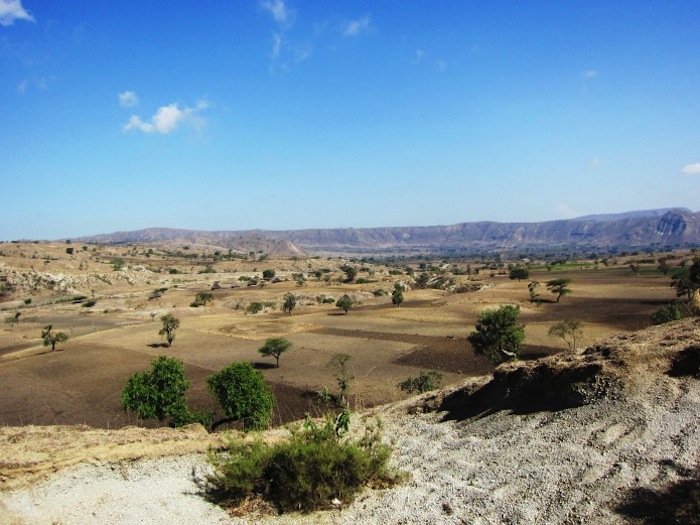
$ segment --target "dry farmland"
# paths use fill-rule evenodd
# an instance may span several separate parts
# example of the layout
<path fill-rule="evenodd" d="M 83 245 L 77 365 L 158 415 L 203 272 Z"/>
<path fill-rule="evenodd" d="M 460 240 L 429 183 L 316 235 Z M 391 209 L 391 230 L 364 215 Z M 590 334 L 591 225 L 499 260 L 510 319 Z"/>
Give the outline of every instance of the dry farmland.
<path fill-rule="evenodd" d="M 481 289 L 458 294 L 439 289 L 409 289 L 400 308 L 392 305 L 390 295 L 376 296 L 371 292 L 380 288 L 389 292 L 397 280 L 413 284 L 413 279 L 383 264 L 359 262 L 350 263 L 360 270 L 355 278 L 372 282 L 344 284 L 341 268 L 348 260 L 319 258 L 263 258 L 259 256 L 213 261 L 170 255 L 157 247 L 146 257 L 146 247 L 74 247 L 73 255 L 66 253 L 66 245 L 55 243 L 0 244 L 0 275 L 13 285 L 12 294 L 1 303 L 3 322 L 0 326 L 0 424 L 84 424 L 108 429 L 133 424 L 153 425 L 122 411 L 119 396 L 126 379 L 136 371 L 145 370 L 158 354 L 181 358 L 192 386 L 187 395 L 193 408 L 217 410 L 205 388 L 205 378 L 234 361 L 250 361 L 263 372 L 278 398 L 277 421 L 286 421 L 319 411 L 317 390 L 337 390 L 335 372 L 329 363 L 335 353 L 349 354 L 353 380 L 350 391 L 350 403 L 357 408 L 395 401 L 406 396 L 396 387 L 399 382 L 424 370 L 439 370 L 446 385 L 493 369 L 489 361 L 474 354 L 466 338 L 481 310 L 505 304 L 519 304 L 526 327 L 524 358 L 566 351 L 565 343 L 546 335 L 551 324 L 569 317 L 583 321 L 583 347 L 613 333 L 637 330 L 649 325 L 652 311 L 676 298 L 669 279 L 650 267 L 635 275 L 622 261 L 616 266 L 594 268 L 592 264 L 551 270 L 535 266 L 529 278 L 543 283 L 551 278 L 570 278 L 573 293 L 554 303 L 555 297 L 542 286 L 538 289 L 545 303 L 530 304 L 526 281 L 509 280 L 507 273 L 482 271 L 477 275 L 454 275 L 453 280 Z M 289 339 L 294 347 L 281 357 L 279 368 L 274 368 L 274 358 L 263 358 L 257 351 L 266 338 L 279 336 Z M 182 321 L 171 349 L 158 334 L 161 316 L 169 312 Z M 41 345 L 40 332 L 48 323 L 71 337 L 53 352 Z M 248 287 L 247 278 L 260 277 L 265 269 L 274 269 L 278 281 Z M 288 291 L 296 295 L 298 303 L 291 316 L 281 311 L 282 298 Z M 345 293 L 357 301 L 347 315 L 333 303 Z M 213 302 L 195 309 L 190 305 L 199 291 L 213 293 Z M 252 301 L 270 304 L 255 315 L 246 311 Z M 300 287 L 292 274 L 302 274 L 308 279 Z M 115 271 L 114 260 L 123 259 L 123 266 Z M 18 323 L 8 322 L 19 311 Z M 332 298 L 333 302 L 319 302 L 322 297 Z"/>

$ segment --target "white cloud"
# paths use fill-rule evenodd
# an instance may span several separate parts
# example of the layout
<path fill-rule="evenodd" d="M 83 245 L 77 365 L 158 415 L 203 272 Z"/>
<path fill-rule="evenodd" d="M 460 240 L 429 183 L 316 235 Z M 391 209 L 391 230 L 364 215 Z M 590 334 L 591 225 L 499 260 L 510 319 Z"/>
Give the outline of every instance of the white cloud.
<path fill-rule="evenodd" d="M 273 44 L 272 48 L 271 57 L 274 60 L 278 58 L 281 52 L 284 40 L 282 35 L 278 33 L 273 33 Z"/>
<path fill-rule="evenodd" d="M 35 20 L 23 7 L 21 4 L 21 0 L 0 0 L 0 25 L 7 26 L 13 25 L 16 20 L 24 20 L 34 22 Z"/>
<path fill-rule="evenodd" d="M 700 162 L 696 162 L 696 163 L 689 164 L 683 167 L 682 172 L 684 174 L 689 176 L 692 175 L 700 175 Z"/>
<path fill-rule="evenodd" d="M 586 70 L 583 74 L 583 77 L 589 79 L 595 78 L 597 77 L 599 73 L 597 70 L 593 69 L 588 69 L 590 70 Z"/>
<path fill-rule="evenodd" d="M 415 54 L 414 59 L 412 63 L 417 64 L 421 63 L 425 57 L 426 55 L 425 51 L 419 49 L 415 51 Z"/>
<path fill-rule="evenodd" d="M 190 107 L 185 107 L 181 109 L 177 103 L 173 103 L 159 108 L 149 121 L 143 121 L 138 115 L 132 115 L 127 124 L 122 128 L 125 132 L 133 130 L 139 130 L 145 133 L 152 133 L 167 134 L 173 132 L 181 125 L 188 125 L 196 129 L 200 129 L 205 123 L 204 119 L 199 116 L 199 112 L 209 107 L 208 103 L 203 100 L 198 102 L 194 108 Z"/>
<path fill-rule="evenodd" d="M 290 8 L 285 4 L 285 0 L 264 0 L 260 2 L 260 6 L 265 10 L 272 15 L 273 19 L 279 24 L 285 26 L 291 26 L 294 22 L 295 14 L 296 14 L 295 10 Z"/>
<path fill-rule="evenodd" d="M 446 71 L 448 65 L 446 61 L 442 59 L 438 59 L 435 64 L 437 71 L 442 72 Z"/>
<path fill-rule="evenodd" d="M 344 24 L 342 31 L 342 34 L 347 37 L 355 37 L 365 32 L 369 31 L 371 24 L 371 20 L 369 16 L 364 17 L 356 20 L 352 20 Z"/>
<path fill-rule="evenodd" d="M 138 97 L 134 91 L 128 90 L 118 94 L 119 103 L 122 108 L 131 107 L 137 105 L 139 101 Z"/>
<path fill-rule="evenodd" d="M 601 158 L 597 157 L 593 157 L 589 162 L 589 166 L 593 168 L 596 168 L 602 165 L 603 162 Z"/>

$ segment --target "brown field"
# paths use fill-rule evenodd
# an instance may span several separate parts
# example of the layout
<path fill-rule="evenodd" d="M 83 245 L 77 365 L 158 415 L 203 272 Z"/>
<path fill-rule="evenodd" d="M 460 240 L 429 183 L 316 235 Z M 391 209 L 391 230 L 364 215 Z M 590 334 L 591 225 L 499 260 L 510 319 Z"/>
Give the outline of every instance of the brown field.
<path fill-rule="evenodd" d="M 405 398 L 397 383 L 424 370 L 439 370 L 449 385 L 469 376 L 485 374 L 493 368 L 485 358 L 476 356 L 465 339 L 481 310 L 504 304 L 519 304 L 526 327 L 524 358 L 565 351 L 567 345 L 546 335 L 552 323 L 570 317 L 584 321 L 582 347 L 617 332 L 638 330 L 650 325 L 649 315 L 660 305 L 676 299 L 669 278 L 653 271 L 635 275 L 625 266 L 554 271 L 532 270 L 531 280 L 543 281 L 560 277 L 571 278 L 573 294 L 562 298 L 560 303 L 544 302 L 537 306 L 528 302 L 527 282 L 512 281 L 505 275 L 454 276 L 457 281 L 482 283 L 485 287 L 478 292 L 453 293 L 432 289 L 414 289 L 405 293 L 405 303 L 399 308 L 392 305 L 390 296 L 375 297 L 369 292 L 379 287 L 390 291 L 395 281 L 409 277 L 390 275 L 385 265 L 358 263 L 375 271 L 372 284 L 324 283 L 311 276 L 304 287 L 296 287 L 293 280 L 248 287 L 238 277 L 260 275 L 265 268 L 275 268 L 278 277 L 291 277 L 291 273 L 330 267 L 333 278 L 341 276 L 339 259 L 270 259 L 260 262 L 237 260 L 214 263 L 216 273 L 198 274 L 205 266 L 199 261 L 138 256 L 133 249 L 92 247 L 84 252 L 78 245 L 70 257 L 62 244 L 0 244 L 0 274 L 51 275 L 53 291 L 44 284 L 16 291 L 11 301 L 0 303 L 3 319 L 21 312 L 19 325 L 0 324 L 0 425 L 84 424 L 102 428 L 156 424 L 137 420 L 134 415 L 121 411 L 119 394 L 128 376 L 147 367 L 161 353 L 181 359 L 192 386 L 188 395 L 193 408 L 217 410 L 205 388 L 205 378 L 236 360 L 250 361 L 263 372 L 278 399 L 277 421 L 287 421 L 318 412 L 316 392 L 325 387 L 336 390 L 335 374 L 328 362 L 336 353 L 348 353 L 354 378 L 351 388 L 351 404 L 358 409 Z M 274 359 L 260 356 L 257 350 L 267 337 L 286 336 L 294 345 L 274 369 Z M 182 321 L 172 348 L 161 346 L 159 317 L 169 311 Z M 40 331 L 48 323 L 72 336 L 54 352 L 41 346 Z M 315 297 L 325 294 L 336 299 L 346 293 L 361 300 L 346 316 L 332 304 L 317 304 Z M 198 291 L 209 291 L 215 281 L 222 283 L 212 304 L 195 309 L 188 306 Z M 249 301 L 272 301 L 278 308 L 253 315 L 244 313 Z M 299 298 L 292 316 L 279 310 L 284 293 L 292 291 Z M 96 304 L 91 307 L 57 300 L 77 293 L 95 298 Z M 124 256 L 126 269 L 114 271 L 108 261 L 111 256 Z M 169 287 L 162 297 L 148 300 L 149 293 L 159 287 Z M 178 268 L 182 274 L 156 273 L 160 268 Z M 552 301 L 555 297 L 541 286 L 541 299 Z M 24 298 L 33 298 L 30 305 L 23 305 Z"/>

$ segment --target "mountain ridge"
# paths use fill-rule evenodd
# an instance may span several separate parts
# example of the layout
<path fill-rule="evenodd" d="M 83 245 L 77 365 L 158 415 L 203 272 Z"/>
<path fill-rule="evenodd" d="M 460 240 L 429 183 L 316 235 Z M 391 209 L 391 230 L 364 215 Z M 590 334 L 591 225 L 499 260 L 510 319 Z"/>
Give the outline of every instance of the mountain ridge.
<path fill-rule="evenodd" d="M 323 228 L 292 230 L 222 230 L 210 231 L 164 228 L 152 228 L 81 237 L 75 241 L 111 244 L 146 243 L 186 243 L 231 249 L 239 252 L 260 251 L 276 255 L 302 255 L 310 253 L 362 253 L 472 250 L 481 251 L 525 247 L 574 245 L 581 248 L 625 248 L 655 246 L 683 247 L 700 244 L 700 212 L 693 212 L 686 208 L 665 208 L 537 222 L 507 222 L 485 221 L 459 223 L 450 225 L 364 228 Z"/>

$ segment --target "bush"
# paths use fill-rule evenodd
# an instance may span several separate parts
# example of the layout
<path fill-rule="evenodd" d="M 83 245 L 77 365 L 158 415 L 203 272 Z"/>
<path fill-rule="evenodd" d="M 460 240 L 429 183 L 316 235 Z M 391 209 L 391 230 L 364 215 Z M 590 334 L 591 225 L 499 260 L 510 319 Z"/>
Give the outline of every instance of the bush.
<path fill-rule="evenodd" d="M 682 319 L 684 318 L 684 314 L 678 304 L 667 304 L 669 305 L 664 305 L 657 309 L 651 316 L 652 324 L 658 325 L 673 321 Z"/>
<path fill-rule="evenodd" d="M 361 438 L 351 439 L 346 436 L 349 415 L 344 411 L 335 418 L 327 417 L 321 425 L 316 425 L 308 418 L 301 428 L 295 429 L 290 441 L 268 445 L 264 444 L 259 440 L 247 444 L 237 441 L 230 443 L 227 453 L 209 458 L 215 468 L 215 474 L 209 478 L 210 483 L 209 498 L 222 504 L 238 504 L 249 496 L 256 495 L 274 504 L 280 512 L 301 510 L 306 512 L 331 507 L 331 501 L 336 497 L 344 503 L 350 503 L 356 494 L 366 485 L 385 486 L 396 481 L 397 476 L 388 470 L 387 464 L 392 452 L 391 447 L 381 442 L 381 424 L 367 429 Z"/>
<path fill-rule="evenodd" d="M 91 299 L 82 304 L 81 306 L 87 308 L 95 306 L 97 300 Z"/>
<path fill-rule="evenodd" d="M 252 301 L 246 308 L 246 313 L 256 314 L 262 311 L 266 308 L 274 308 L 274 303 L 266 301 L 263 302 L 259 301 Z"/>
<path fill-rule="evenodd" d="M 190 307 L 194 307 L 205 306 L 214 299 L 214 295 L 210 292 L 197 292 L 195 299 L 190 305 Z"/>
<path fill-rule="evenodd" d="M 430 371 L 429 373 L 421 372 L 418 377 L 410 377 L 398 384 L 399 388 L 403 391 L 409 393 L 423 393 L 440 388 L 443 376 L 439 373 L 435 371 Z"/>
<path fill-rule="evenodd" d="M 207 384 L 210 392 L 223 408 L 228 418 L 233 421 L 241 420 L 245 430 L 258 430 L 266 428 L 272 419 L 272 411 L 275 405 L 275 399 L 269 386 L 265 383 L 263 374 L 252 367 L 251 363 L 241 362 L 235 362 L 214 375 L 207 378 Z"/>
<path fill-rule="evenodd" d="M 386 295 L 388 295 L 388 292 L 386 290 L 380 289 L 376 289 L 371 292 L 375 297 L 380 297 Z"/>

